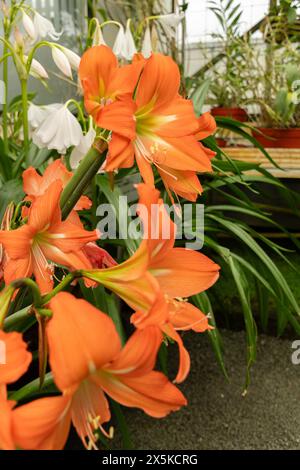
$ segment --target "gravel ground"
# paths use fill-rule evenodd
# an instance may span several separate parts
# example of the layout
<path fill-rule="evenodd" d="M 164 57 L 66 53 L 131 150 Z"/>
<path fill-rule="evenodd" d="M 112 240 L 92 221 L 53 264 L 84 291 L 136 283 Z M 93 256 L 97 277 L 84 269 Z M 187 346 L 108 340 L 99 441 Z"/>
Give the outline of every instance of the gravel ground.
<path fill-rule="evenodd" d="M 126 410 L 126 416 L 134 441 L 136 449 L 196 449 L 300 449 L 300 404 L 299 400 L 300 380 L 300 366 L 291 365 L 291 340 L 284 340 L 260 335 L 257 361 L 251 371 L 251 383 L 246 396 L 242 395 L 245 376 L 245 338 L 243 332 L 222 331 L 225 353 L 225 359 L 231 383 L 227 383 L 216 362 L 208 340 L 205 335 L 186 334 L 185 343 L 191 354 L 192 368 L 189 377 L 181 387 L 190 404 L 184 409 L 162 420 L 155 420 L 136 410 Z"/>

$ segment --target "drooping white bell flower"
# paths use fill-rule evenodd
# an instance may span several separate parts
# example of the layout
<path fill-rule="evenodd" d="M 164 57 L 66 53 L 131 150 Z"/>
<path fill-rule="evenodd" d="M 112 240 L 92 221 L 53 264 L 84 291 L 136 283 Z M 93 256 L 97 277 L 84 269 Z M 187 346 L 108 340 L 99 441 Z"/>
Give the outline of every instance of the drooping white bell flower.
<path fill-rule="evenodd" d="M 49 114 L 39 127 L 32 133 L 32 139 L 35 145 L 41 148 L 55 149 L 61 154 L 65 154 L 68 148 L 79 145 L 83 137 L 83 133 L 81 127 L 76 118 L 68 109 L 66 105 L 61 105 L 61 107 Z"/>
<path fill-rule="evenodd" d="M 48 115 L 61 108 L 61 103 L 55 103 L 48 105 L 39 106 L 34 104 L 35 103 L 30 103 L 28 111 L 28 119 L 31 129 L 35 129 L 39 127 L 44 121 L 48 116 Z"/>
<path fill-rule="evenodd" d="M 36 78 L 47 79 L 49 78 L 48 74 L 44 67 L 37 60 L 33 58 L 31 64 L 30 71 L 30 75 L 31 75 Z M 24 56 L 25 61 L 27 62 L 28 58 L 27 56 Z"/>
<path fill-rule="evenodd" d="M 63 47 L 62 50 L 63 52 L 66 56 L 72 68 L 77 71 L 78 70 L 81 59 L 81 57 L 77 54 L 71 50 L 65 47 Z"/>
<path fill-rule="evenodd" d="M 185 16 L 186 15 L 182 12 L 180 13 L 173 13 L 164 15 L 160 15 L 157 19 L 163 27 L 166 33 L 169 37 L 174 37 L 176 34 L 176 29 Z"/>
<path fill-rule="evenodd" d="M 106 43 L 103 36 L 101 27 L 100 26 L 98 22 L 97 23 L 93 36 L 93 39 L 92 46 L 105 45 L 106 45 Z"/>
<path fill-rule="evenodd" d="M 132 33 L 131 34 L 130 23 L 130 19 L 128 19 L 127 22 L 126 29 L 124 37 L 124 42 L 123 47 L 121 52 L 122 58 L 126 59 L 127 61 L 132 60 L 132 59 L 134 55 L 137 51 Z"/>
<path fill-rule="evenodd" d="M 60 37 L 62 33 L 63 32 L 56 32 L 56 31 L 52 22 L 35 11 L 33 23 L 34 23 L 35 32 L 36 36 L 36 39 L 50 37 L 52 40 L 57 41 Z"/>
<path fill-rule="evenodd" d="M 24 28 L 28 35 L 31 39 L 35 39 L 36 37 L 36 33 L 34 24 L 32 20 L 28 14 L 24 11 L 22 11 L 22 21 Z"/>
<path fill-rule="evenodd" d="M 66 76 L 71 79 L 73 78 L 70 61 L 66 55 L 60 48 L 54 46 L 50 49 L 52 49 L 52 57 L 54 62 L 61 72 Z"/>
<path fill-rule="evenodd" d="M 122 56 L 122 50 L 124 45 L 125 37 L 124 29 L 122 25 L 120 23 L 119 28 L 119 30 L 116 37 L 113 47 L 113 51 L 116 56 L 121 58 Z"/>
<path fill-rule="evenodd" d="M 146 28 L 143 41 L 142 46 L 141 52 L 145 58 L 149 58 L 151 56 L 152 52 L 152 48 L 151 33 L 149 23 Z"/>
<path fill-rule="evenodd" d="M 94 141 L 96 136 L 96 132 L 91 124 L 90 127 L 87 133 L 83 136 L 79 145 L 73 149 L 73 150 L 70 157 L 70 165 L 72 169 L 73 170 L 77 169 L 81 161 L 85 156 L 91 147 Z"/>

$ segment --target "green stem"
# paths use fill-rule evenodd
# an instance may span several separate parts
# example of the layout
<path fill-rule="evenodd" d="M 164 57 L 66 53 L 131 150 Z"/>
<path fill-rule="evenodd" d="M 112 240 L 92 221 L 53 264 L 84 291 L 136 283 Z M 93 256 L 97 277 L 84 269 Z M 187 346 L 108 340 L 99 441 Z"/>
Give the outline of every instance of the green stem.
<path fill-rule="evenodd" d="M 62 214 L 62 219 L 65 219 L 70 213 L 89 184 L 97 173 L 103 162 L 107 151 L 106 147 L 101 153 L 96 147 L 92 147 L 81 162 L 78 168 L 69 182 L 62 192 L 60 203 Z"/>
<path fill-rule="evenodd" d="M 18 311 L 13 314 L 8 316 L 5 320 L 4 323 L 4 327 L 5 331 L 11 331 L 18 323 L 26 318 L 30 318 L 29 317 L 31 310 L 32 305 L 30 305 Z"/>
<path fill-rule="evenodd" d="M 70 285 L 73 280 L 78 277 L 81 277 L 81 273 L 79 272 L 74 271 L 74 272 L 69 273 L 50 293 L 43 296 L 41 305 L 46 305 L 53 297 L 64 289 L 69 285 Z"/>
<path fill-rule="evenodd" d="M 10 400 L 19 401 L 30 396 L 31 397 L 35 395 L 37 395 L 41 393 L 40 384 L 40 379 L 38 378 L 27 384 L 20 389 L 16 391 L 9 393 L 9 398 Z M 45 391 L 51 387 L 52 389 L 56 390 L 56 387 L 54 385 L 53 377 L 51 372 L 50 372 L 45 375 L 44 380 L 43 387 L 44 391 Z"/>
<path fill-rule="evenodd" d="M 29 134 L 28 113 L 28 104 L 27 83 L 27 79 L 22 78 L 24 79 L 19 80 L 21 81 L 22 108 L 23 122 L 24 143 L 25 155 L 29 145 Z"/>
<path fill-rule="evenodd" d="M 28 278 L 22 278 L 14 281 L 10 284 L 16 289 L 18 289 L 25 286 L 29 288 L 31 291 L 33 295 L 33 301 L 34 305 L 38 307 L 42 305 L 42 299 L 38 285 L 32 279 Z"/>

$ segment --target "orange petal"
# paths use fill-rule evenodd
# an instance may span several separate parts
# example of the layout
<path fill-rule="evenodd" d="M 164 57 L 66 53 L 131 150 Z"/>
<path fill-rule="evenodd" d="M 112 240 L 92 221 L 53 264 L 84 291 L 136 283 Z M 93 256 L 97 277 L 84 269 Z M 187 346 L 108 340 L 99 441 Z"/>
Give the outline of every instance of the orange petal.
<path fill-rule="evenodd" d="M 33 270 L 33 266 L 31 253 L 29 253 L 28 257 L 23 259 L 18 259 L 16 260 L 12 259 L 6 262 L 4 269 L 4 278 L 7 285 L 11 283 L 12 281 L 26 277 L 31 277 Z"/>
<path fill-rule="evenodd" d="M 107 91 L 110 82 L 114 74 L 117 70 L 117 59 L 111 49 L 106 46 L 102 45 L 100 46 L 96 46 L 88 49 L 82 56 L 79 68 L 79 77 L 82 83 L 84 89 L 85 95 L 92 95 L 96 98 L 106 96 Z M 86 110 L 90 113 L 90 108 Z"/>
<path fill-rule="evenodd" d="M 36 196 L 41 194 L 41 188 L 43 184 L 43 178 L 37 172 L 33 167 L 29 167 L 24 171 L 22 175 L 23 181 L 23 187 L 25 194 L 29 195 L 30 196 Z"/>
<path fill-rule="evenodd" d="M 179 334 L 176 332 L 171 323 L 164 325 L 163 330 L 165 334 L 166 334 L 176 342 L 177 342 L 179 350 L 179 367 L 177 375 L 174 382 L 179 383 L 183 382 L 189 374 L 190 368 L 190 356 L 188 352 L 184 346 L 183 342 Z"/>
<path fill-rule="evenodd" d="M 47 233 L 47 243 L 49 239 L 51 241 L 49 242 L 62 251 L 66 253 L 75 252 L 79 250 L 86 244 L 94 241 L 98 239 L 99 237 L 97 230 L 92 231 L 88 231 L 74 224 L 67 220 L 58 223 L 50 228 Z"/>
<path fill-rule="evenodd" d="M 175 248 L 169 252 L 167 256 L 160 260 L 155 260 L 151 261 L 150 272 L 156 277 L 162 290 L 171 297 L 189 297 L 205 290 L 212 286 L 217 280 L 219 276 L 219 271 L 220 267 L 204 255 L 193 250 L 182 248 Z"/>
<path fill-rule="evenodd" d="M 181 301 L 177 301 L 173 300 L 169 305 L 170 315 L 170 321 L 176 330 L 192 330 L 196 332 L 203 332 L 214 328 L 208 324 L 208 317 L 195 306 L 187 302 Z"/>
<path fill-rule="evenodd" d="M 149 311 L 139 311 L 135 313 L 131 316 L 131 321 L 135 326 L 135 327 L 139 329 L 143 329 L 150 326 L 157 326 L 161 327 L 163 325 L 168 321 L 169 315 L 169 306 L 165 299 L 164 295 L 160 292 L 159 292 L 155 301 Z"/>
<path fill-rule="evenodd" d="M 184 170 L 204 172 L 208 172 L 212 171 L 210 160 L 203 146 L 198 142 L 194 136 L 185 136 L 180 138 L 176 137 L 156 137 L 155 141 L 162 151 L 158 150 L 157 155 L 159 166 L 163 165 L 164 166 L 179 170 Z"/>
<path fill-rule="evenodd" d="M 193 104 L 191 100 L 187 100 L 180 97 L 178 97 L 170 103 L 168 107 L 163 110 L 163 114 L 158 115 L 158 119 L 163 122 L 158 126 L 157 130 L 157 134 L 163 137 L 183 137 L 188 135 L 193 134 L 197 131 L 199 127 L 199 123 L 197 118 L 195 114 Z"/>
<path fill-rule="evenodd" d="M 23 226 L 15 230 L 4 231 L 0 231 L 0 243 L 2 243 L 10 259 L 16 259 L 25 258 L 29 256 L 31 244 L 32 239 L 36 231 L 27 225 L 23 225 Z"/>
<path fill-rule="evenodd" d="M 21 449 L 28 450 L 59 450 L 63 449 L 67 439 L 70 427 L 70 414 L 69 409 L 70 401 L 68 397 L 56 396 L 58 397 L 51 397 L 38 399 L 19 407 L 13 411 L 12 415 L 14 440 Z"/>
<path fill-rule="evenodd" d="M 112 103 L 101 108 L 95 117 L 96 124 L 100 127 L 110 130 L 128 139 L 133 140 L 136 134 L 135 130 L 136 128 L 136 123 L 134 119 L 134 114 L 136 109 L 136 105 L 132 99 L 128 99 L 123 101 L 116 101 Z"/>
<path fill-rule="evenodd" d="M 206 112 L 201 115 L 198 119 L 198 129 L 195 135 L 196 139 L 198 140 L 202 140 L 213 134 L 216 131 L 217 127 L 216 122 L 212 115 L 208 112 Z"/>
<path fill-rule="evenodd" d="M 61 218 L 61 214 L 59 202 L 62 189 L 62 184 L 60 180 L 55 180 L 49 187 L 42 196 L 39 197 L 34 201 L 30 210 L 28 223 L 30 227 L 37 231 L 43 231 L 56 224 L 60 222 Z"/>
<path fill-rule="evenodd" d="M 153 417 L 159 418 L 164 417 L 172 411 L 175 411 L 187 404 L 186 399 L 177 387 L 170 383 L 167 378 L 160 372 L 153 371 L 139 377 L 133 377 L 117 376 L 104 372 L 100 372 L 97 380 L 106 393 L 116 401 L 126 406 L 140 408 L 146 413 Z"/>
<path fill-rule="evenodd" d="M 32 359 L 31 353 L 27 351 L 27 344 L 23 340 L 21 334 L 16 332 L 6 333 L 0 330 L 0 359 L 4 359 L 4 361 L 0 361 L 0 384 L 7 384 L 12 383 L 19 379 L 27 370 Z"/>
<path fill-rule="evenodd" d="M 60 390 L 66 391 L 75 386 L 104 364 L 109 362 L 114 359 L 120 350 L 121 346 L 119 337 L 112 320 L 106 315 L 84 300 L 76 298 L 70 294 L 65 292 L 61 292 L 54 297 L 50 302 L 50 307 L 53 312 L 53 316 L 48 323 L 46 328 L 49 345 L 50 359 L 50 363 L 53 373 L 55 381 Z"/>
<path fill-rule="evenodd" d="M 136 377 L 149 372 L 154 368 L 158 351 L 162 341 L 162 334 L 159 328 L 154 326 L 150 326 L 142 330 L 138 330 L 133 333 L 116 359 L 110 365 L 105 367 L 104 369 L 116 375 L 124 375 L 127 377 Z"/>
<path fill-rule="evenodd" d="M 153 55 L 146 61 L 138 86 L 136 96 L 136 102 L 139 109 L 150 104 L 153 106 L 153 111 L 161 110 L 166 106 L 177 96 L 180 84 L 180 73 L 177 64 L 169 57 L 158 53 Z"/>
<path fill-rule="evenodd" d="M 147 241 L 151 259 L 155 258 L 162 257 L 174 246 L 176 232 L 176 228 L 159 197 L 159 192 L 154 188 L 145 184 L 140 184 L 136 186 L 139 197 L 139 204 L 137 210 L 138 215 L 143 220 L 144 237 Z"/>
<path fill-rule="evenodd" d="M 119 168 L 129 168 L 133 166 L 134 162 L 134 149 L 131 141 L 127 138 L 113 132 L 111 140 L 109 144 L 109 151 L 106 162 L 105 167 L 105 171 L 112 171 Z"/>
<path fill-rule="evenodd" d="M 16 448 L 13 435 L 12 420 L 12 409 L 15 403 L 6 399 L 6 389 L 0 391 L 0 414 L 1 418 L 0 435 L 0 450 L 15 450 Z M 0 364 L 0 371 L 2 366 Z"/>
<path fill-rule="evenodd" d="M 200 194 L 202 194 L 202 187 L 197 176 L 196 172 L 192 171 L 177 170 L 161 165 L 158 171 L 165 186 L 168 191 L 172 191 L 179 196 L 190 201 L 195 202 Z"/>

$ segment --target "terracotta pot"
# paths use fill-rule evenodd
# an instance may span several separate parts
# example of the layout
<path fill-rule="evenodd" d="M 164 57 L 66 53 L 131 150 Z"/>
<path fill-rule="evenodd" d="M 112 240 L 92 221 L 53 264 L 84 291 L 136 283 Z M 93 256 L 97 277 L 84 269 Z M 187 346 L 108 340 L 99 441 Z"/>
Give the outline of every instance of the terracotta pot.
<path fill-rule="evenodd" d="M 214 107 L 216 108 L 212 108 L 211 113 L 213 116 L 217 116 L 228 117 L 237 120 L 241 122 L 245 122 L 248 120 L 248 116 L 246 111 L 244 109 L 237 107 L 228 108 L 224 107 Z"/>
<path fill-rule="evenodd" d="M 227 142 L 226 139 L 222 138 L 216 138 L 216 142 L 219 147 L 225 147 L 227 146 Z"/>
<path fill-rule="evenodd" d="M 300 128 L 291 128 L 287 129 L 277 128 L 262 128 L 258 127 L 257 129 L 265 135 L 262 135 L 254 132 L 254 136 L 261 145 L 266 148 L 300 148 Z"/>

